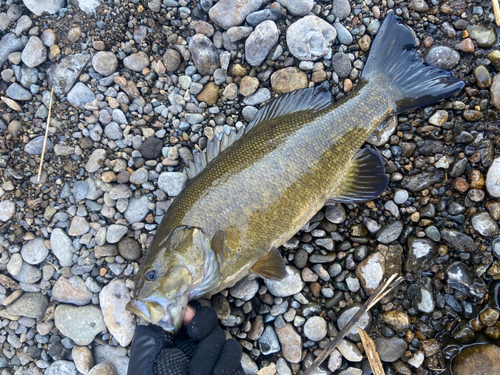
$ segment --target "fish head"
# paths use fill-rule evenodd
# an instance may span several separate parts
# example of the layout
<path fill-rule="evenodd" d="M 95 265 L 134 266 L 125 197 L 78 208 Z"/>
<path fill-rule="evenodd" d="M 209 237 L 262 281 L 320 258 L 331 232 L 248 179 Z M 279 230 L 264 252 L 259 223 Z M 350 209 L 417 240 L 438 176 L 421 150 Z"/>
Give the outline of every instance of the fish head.
<path fill-rule="evenodd" d="M 139 268 L 132 299 L 127 305 L 127 309 L 147 321 L 160 326 L 166 331 L 175 333 L 180 329 L 185 310 L 189 300 L 203 295 L 215 289 L 220 283 L 219 263 L 221 259 L 219 255 L 212 250 L 210 239 L 200 228 L 182 226 L 176 228 L 165 237 L 159 236 L 154 242 L 145 259 Z"/>

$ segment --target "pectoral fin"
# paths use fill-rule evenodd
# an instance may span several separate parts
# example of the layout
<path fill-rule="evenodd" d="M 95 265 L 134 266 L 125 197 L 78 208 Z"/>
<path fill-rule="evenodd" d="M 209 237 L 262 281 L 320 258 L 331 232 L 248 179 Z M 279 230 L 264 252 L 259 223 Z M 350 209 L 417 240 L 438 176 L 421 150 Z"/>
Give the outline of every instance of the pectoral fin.
<path fill-rule="evenodd" d="M 224 257 L 224 253 L 225 253 L 224 249 L 225 239 L 225 234 L 223 230 L 218 230 L 214 235 L 212 239 L 211 244 L 212 250 L 219 254 L 223 259 Z"/>
<path fill-rule="evenodd" d="M 368 201 L 377 198 L 384 192 L 388 185 L 388 178 L 385 173 L 385 169 L 384 162 L 381 156 L 376 150 L 366 148 L 359 151 L 353 159 L 350 170 L 343 181 L 341 190 L 331 200 L 336 202 L 345 203 L 359 203 Z"/>
<path fill-rule="evenodd" d="M 254 273 L 264 278 L 279 280 L 284 279 L 287 275 L 287 273 L 284 261 L 279 252 L 275 247 L 272 247 L 270 251 L 263 257 L 256 262 L 251 269 Z"/>

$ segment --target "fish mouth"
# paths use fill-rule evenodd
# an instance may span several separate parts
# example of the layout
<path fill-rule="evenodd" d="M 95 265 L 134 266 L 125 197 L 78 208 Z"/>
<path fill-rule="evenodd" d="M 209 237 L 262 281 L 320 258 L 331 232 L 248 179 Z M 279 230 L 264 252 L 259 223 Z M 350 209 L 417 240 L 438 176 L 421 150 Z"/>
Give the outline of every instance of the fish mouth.
<path fill-rule="evenodd" d="M 164 300 L 162 304 L 155 301 L 144 300 L 137 298 L 130 301 L 126 306 L 126 310 L 135 314 L 148 322 L 162 327 L 166 332 L 177 333 L 182 325 L 182 321 L 187 303 L 188 302 L 187 297 L 182 296 L 172 301 Z"/>

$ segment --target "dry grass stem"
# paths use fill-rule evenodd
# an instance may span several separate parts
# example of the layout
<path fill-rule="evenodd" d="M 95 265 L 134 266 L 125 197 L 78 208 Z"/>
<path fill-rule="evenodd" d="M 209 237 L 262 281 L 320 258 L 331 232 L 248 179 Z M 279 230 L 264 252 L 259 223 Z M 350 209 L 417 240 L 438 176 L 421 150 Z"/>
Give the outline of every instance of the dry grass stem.
<path fill-rule="evenodd" d="M 385 375 L 384 369 L 379 356 L 376 350 L 376 347 L 374 342 L 368 335 L 364 330 L 357 326 L 357 329 L 359 334 L 369 362 L 374 375 Z"/>
<path fill-rule="evenodd" d="M 51 89 L 51 93 L 48 111 L 48 116 L 46 124 L 46 128 L 43 146 L 41 158 L 39 167 L 38 176 L 38 182 L 40 182 L 45 153 L 49 127 L 51 116 L 51 112 L 53 96 L 53 88 Z"/>
<path fill-rule="evenodd" d="M 495 22 L 497 26 L 500 26 L 500 12 L 499 1 L 497 0 L 492 0 L 493 11 L 494 13 L 495 18 Z"/>
<path fill-rule="evenodd" d="M 365 303 L 352 318 L 348 323 L 330 343 L 316 359 L 309 369 L 303 375 L 309 375 L 315 371 L 328 357 L 341 341 L 351 330 L 363 315 L 368 311 L 388 293 L 398 285 L 403 279 L 402 277 L 397 277 L 397 274 L 393 274 L 389 279 L 381 283 L 375 291 Z"/>

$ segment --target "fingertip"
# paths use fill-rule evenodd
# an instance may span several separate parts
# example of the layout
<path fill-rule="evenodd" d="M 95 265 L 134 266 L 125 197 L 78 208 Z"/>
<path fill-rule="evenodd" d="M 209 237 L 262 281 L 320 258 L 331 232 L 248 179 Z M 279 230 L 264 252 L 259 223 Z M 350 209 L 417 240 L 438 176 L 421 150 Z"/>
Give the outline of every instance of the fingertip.
<path fill-rule="evenodd" d="M 188 325 L 195 315 L 196 310 L 191 306 L 189 304 L 186 308 L 185 313 L 183 319 L 183 325 Z"/>

